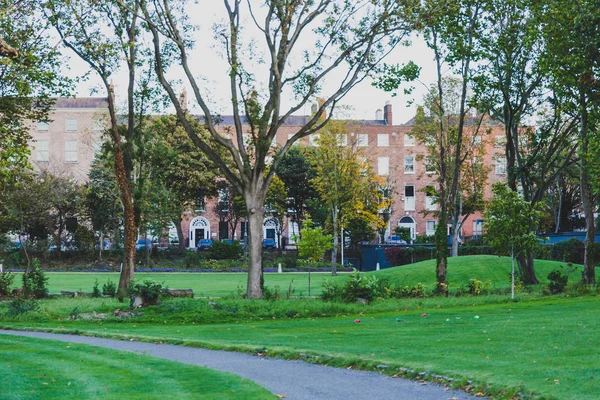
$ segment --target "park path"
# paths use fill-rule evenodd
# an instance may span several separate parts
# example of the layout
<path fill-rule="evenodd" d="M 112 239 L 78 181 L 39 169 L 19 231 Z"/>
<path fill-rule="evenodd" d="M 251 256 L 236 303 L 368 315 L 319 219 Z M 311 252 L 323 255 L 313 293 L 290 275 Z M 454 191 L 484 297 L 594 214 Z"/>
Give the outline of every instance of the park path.
<path fill-rule="evenodd" d="M 414 381 L 389 377 L 375 372 L 357 371 L 317 365 L 304 362 L 254 356 L 242 353 L 210 350 L 172 345 L 125 341 L 83 336 L 37 332 L 0 330 L 0 334 L 25 336 L 98 346 L 119 350 L 140 353 L 188 364 L 202 366 L 217 370 L 229 372 L 254 381 L 277 395 L 284 395 L 286 399 L 299 400 L 343 400 L 384 399 L 417 400 L 472 399 L 473 397 L 461 391 L 453 391 L 431 383 L 422 384 Z"/>

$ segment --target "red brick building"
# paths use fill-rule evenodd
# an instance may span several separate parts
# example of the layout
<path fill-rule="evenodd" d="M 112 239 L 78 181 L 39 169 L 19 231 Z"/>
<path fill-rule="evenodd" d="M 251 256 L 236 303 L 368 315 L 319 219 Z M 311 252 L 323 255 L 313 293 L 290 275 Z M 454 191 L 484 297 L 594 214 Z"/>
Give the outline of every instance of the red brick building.
<path fill-rule="evenodd" d="M 347 138 L 342 138 L 343 143 L 362 149 L 377 174 L 388 178 L 395 192 L 394 201 L 389 218 L 387 237 L 398 225 L 410 228 L 412 236 L 433 234 L 436 222 L 433 213 L 437 206 L 426 190 L 427 186 L 436 186 L 436 173 L 428 171 L 427 150 L 411 133 L 414 125 L 413 119 L 403 124 L 394 125 L 392 107 L 388 102 L 382 110 L 376 110 L 374 120 L 349 121 Z M 32 123 L 31 162 L 38 169 L 48 169 L 54 173 L 70 173 L 80 182 L 85 182 L 94 155 L 99 146 L 103 129 L 107 121 L 107 103 L 105 98 L 81 98 L 77 99 L 58 99 L 49 123 Z M 221 222 L 215 206 L 218 199 L 200 199 L 184 213 L 183 229 L 186 246 L 194 248 L 200 239 L 232 238 L 225 225 Z M 472 140 L 482 144 L 483 152 L 475 155 L 489 168 L 486 196 L 490 196 L 492 184 L 505 179 L 506 165 L 504 154 L 504 128 L 488 120 Z M 309 116 L 291 116 L 277 133 L 276 144 L 283 144 L 307 122 Z M 477 213 L 468 218 L 462 227 L 462 235 L 466 237 L 482 234 L 481 215 Z M 281 231 L 285 243 L 291 243 L 291 236 L 297 232 L 297 224 L 285 221 Z M 264 237 L 274 237 L 279 229 L 273 218 L 266 217 L 263 232 Z M 236 240 L 244 238 L 245 222 L 241 221 L 233 235 Z M 221 125 L 224 131 L 233 125 L 232 117 L 223 115 Z M 316 134 L 300 141 L 300 145 L 315 145 Z M 467 130 L 475 127 L 473 123 Z"/>

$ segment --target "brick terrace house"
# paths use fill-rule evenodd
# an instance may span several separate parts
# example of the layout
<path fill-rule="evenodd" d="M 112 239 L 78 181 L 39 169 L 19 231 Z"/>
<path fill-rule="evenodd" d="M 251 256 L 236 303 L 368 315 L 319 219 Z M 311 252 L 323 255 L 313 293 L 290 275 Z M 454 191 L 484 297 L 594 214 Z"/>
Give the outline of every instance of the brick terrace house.
<path fill-rule="evenodd" d="M 391 105 L 387 102 L 383 110 L 377 110 L 373 120 L 349 121 L 347 138 L 342 138 L 342 143 L 362 148 L 377 174 L 389 178 L 395 192 L 395 200 L 391 210 L 386 236 L 390 235 L 396 225 L 410 228 L 412 237 L 423 234 L 430 235 L 434 233 L 436 222 L 432 212 L 437 208 L 433 198 L 428 196 L 425 189 L 436 184 L 436 175 L 427 169 L 427 149 L 410 134 L 415 120 L 402 124 L 394 125 Z M 105 98 L 80 98 L 76 99 L 58 99 L 50 123 L 34 123 L 32 129 L 32 149 L 31 160 L 37 169 L 47 169 L 54 173 L 70 173 L 82 184 L 86 179 L 93 157 L 99 146 L 103 130 L 107 120 L 107 103 Z M 184 212 L 182 225 L 186 246 L 193 249 L 200 239 L 231 238 L 226 226 L 220 222 L 215 206 L 218 199 L 198 199 L 190 210 Z M 472 140 L 481 140 L 484 145 L 483 163 L 489 168 L 486 196 L 490 197 L 492 184 L 505 179 L 506 165 L 504 154 L 504 128 L 488 120 L 481 136 Z M 291 116 L 278 132 L 274 145 L 284 143 L 308 120 L 309 116 Z M 462 235 L 466 237 L 482 234 L 482 221 L 480 213 L 475 213 L 463 224 Z M 297 232 L 297 224 L 286 221 L 281 231 L 284 243 L 293 243 L 290 238 Z M 263 238 L 274 238 L 278 222 L 267 216 L 264 223 Z M 245 233 L 245 222 L 241 222 L 232 237 L 243 240 Z M 222 116 L 221 126 L 224 132 L 234 124 L 231 116 Z M 301 140 L 300 145 L 315 145 L 316 134 Z"/>

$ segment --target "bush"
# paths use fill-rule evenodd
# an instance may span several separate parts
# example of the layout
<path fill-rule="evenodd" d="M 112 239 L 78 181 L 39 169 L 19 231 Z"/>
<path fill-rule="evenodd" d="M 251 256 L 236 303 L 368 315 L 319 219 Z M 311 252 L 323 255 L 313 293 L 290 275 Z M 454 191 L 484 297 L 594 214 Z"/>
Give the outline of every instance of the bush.
<path fill-rule="evenodd" d="M 224 259 L 233 260 L 241 258 L 243 254 L 243 247 L 238 241 L 234 241 L 231 243 L 219 241 L 214 241 L 209 248 L 208 253 L 208 257 L 212 259 L 219 260 Z"/>
<path fill-rule="evenodd" d="M 17 298 L 9 303 L 7 314 L 12 317 L 29 312 L 39 311 L 39 305 L 37 301 L 33 299 Z"/>
<path fill-rule="evenodd" d="M 491 286 L 491 281 L 486 281 L 484 282 L 480 280 L 476 279 L 470 279 L 469 283 L 464 287 L 459 290 L 460 293 L 468 294 L 477 296 L 478 295 L 487 294 Z"/>
<path fill-rule="evenodd" d="M 556 269 L 549 273 L 548 276 L 549 281 L 548 288 L 550 294 L 556 294 L 565 292 L 568 280 L 568 275 L 559 271 L 561 270 Z"/>
<path fill-rule="evenodd" d="M 114 297 L 116 293 L 117 289 L 117 285 L 109 279 L 103 286 L 102 289 L 102 294 L 106 296 Z"/>
<path fill-rule="evenodd" d="M 149 280 L 144 280 L 142 284 L 129 281 L 127 288 L 127 292 L 131 300 L 130 307 L 135 309 L 135 302 L 136 298 L 141 298 L 141 306 L 156 305 L 159 303 L 159 299 L 161 295 L 166 294 L 162 284 Z"/>
<path fill-rule="evenodd" d="M 38 299 L 42 298 L 46 298 L 48 295 L 47 283 L 48 279 L 45 275 L 44 271 L 40 268 L 40 264 L 38 259 L 33 259 L 32 266 L 30 270 L 27 274 L 23 274 L 23 293 L 24 297 L 32 297 Z"/>
<path fill-rule="evenodd" d="M 0 274 L 0 297 L 5 297 L 10 295 L 11 294 L 10 289 L 10 287 L 14 281 L 15 275 L 9 272 L 3 272 L 1 273 Z"/>
<path fill-rule="evenodd" d="M 91 297 L 96 298 L 101 297 L 101 292 L 100 292 L 98 280 L 96 279 L 94 283 L 91 295 Z"/>
<path fill-rule="evenodd" d="M 283 298 L 280 292 L 280 287 L 276 285 L 273 289 L 270 288 L 266 286 L 264 286 L 263 291 L 263 298 L 268 301 L 273 301 L 278 300 Z"/>

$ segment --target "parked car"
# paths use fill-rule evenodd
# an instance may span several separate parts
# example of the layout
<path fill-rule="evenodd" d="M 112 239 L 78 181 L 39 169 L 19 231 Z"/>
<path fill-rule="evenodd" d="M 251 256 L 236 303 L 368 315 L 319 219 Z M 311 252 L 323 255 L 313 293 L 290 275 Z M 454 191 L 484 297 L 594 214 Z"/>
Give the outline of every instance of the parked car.
<path fill-rule="evenodd" d="M 151 239 L 147 239 L 138 239 L 138 241 L 136 243 L 136 251 L 143 250 L 141 249 L 146 249 L 147 247 L 151 248 L 152 247 L 152 243 Z"/>
<path fill-rule="evenodd" d="M 197 250 L 207 250 L 211 247 L 212 243 L 212 240 L 210 239 L 202 239 L 198 241 L 197 246 Z"/>
<path fill-rule="evenodd" d="M 272 239 L 269 238 L 265 239 L 264 238 L 262 245 L 263 249 L 273 249 L 277 248 L 277 244 L 275 240 L 276 239 Z"/>

